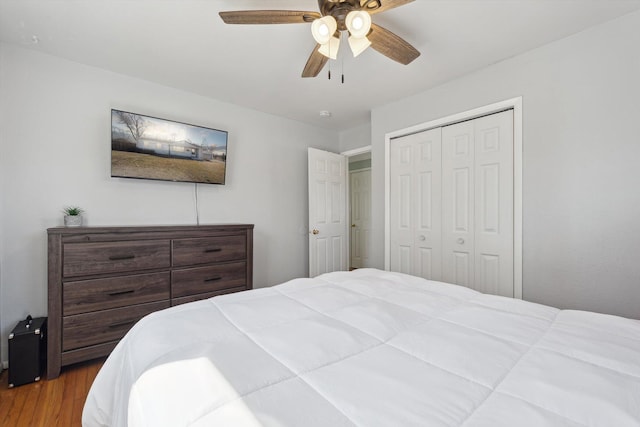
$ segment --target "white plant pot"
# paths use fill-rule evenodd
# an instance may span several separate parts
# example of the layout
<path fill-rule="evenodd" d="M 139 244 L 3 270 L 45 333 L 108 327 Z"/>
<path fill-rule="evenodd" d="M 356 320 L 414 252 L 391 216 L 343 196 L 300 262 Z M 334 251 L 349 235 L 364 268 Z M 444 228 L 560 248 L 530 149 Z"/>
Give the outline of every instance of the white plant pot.
<path fill-rule="evenodd" d="M 77 227 L 82 226 L 82 216 L 78 215 L 65 215 L 64 218 L 64 225 L 67 227 Z"/>

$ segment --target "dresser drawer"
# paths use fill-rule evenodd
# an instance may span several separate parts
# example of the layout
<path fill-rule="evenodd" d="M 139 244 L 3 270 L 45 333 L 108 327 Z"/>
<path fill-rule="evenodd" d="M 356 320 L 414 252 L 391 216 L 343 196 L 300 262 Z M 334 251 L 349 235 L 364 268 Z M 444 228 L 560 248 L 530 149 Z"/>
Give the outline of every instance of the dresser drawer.
<path fill-rule="evenodd" d="M 172 299 L 171 304 L 173 306 L 179 305 L 187 303 L 210 298 L 221 295 L 239 292 L 247 290 L 245 285 L 240 287 L 232 288 L 220 290 L 214 292 L 210 292 Z"/>
<path fill-rule="evenodd" d="M 172 298 L 184 297 L 196 294 L 211 292 L 235 287 L 246 286 L 246 261 L 203 267 L 175 270 L 172 273 Z"/>
<path fill-rule="evenodd" d="M 235 235 L 212 237 L 185 239 L 177 239 L 173 241 L 173 266 L 185 266 L 246 259 L 246 236 L 244 235 Z"/>
<path fill-rule="evenodd" d="M 96 312 L 63 317 L 62 330 L 62 350 L 66 351 L 74 349 L 118 340 L 123 337 L 130 328 L 140 319 L 146 315 L 170 306 L 169 301 L 163 301 Z"/>
<path fill-rule="evenodd" d="M 74 277 L 86 275 L 123 272 L 157 268 L 170 268 L 170 240 L 152 240 L 150 241 L 129 241 L 107 242 L 77 243 L 65 243 L 63 249 L 63 277 Z"/>
<path fill-rule="evenodd" d="M 170 300 L 170 272 L 166 272 L 123 276 L 118 277 L 70 282 L 64 282 L 63 287 L 63 315 L 66 316 L 89 312 L 157 301 Z"/>

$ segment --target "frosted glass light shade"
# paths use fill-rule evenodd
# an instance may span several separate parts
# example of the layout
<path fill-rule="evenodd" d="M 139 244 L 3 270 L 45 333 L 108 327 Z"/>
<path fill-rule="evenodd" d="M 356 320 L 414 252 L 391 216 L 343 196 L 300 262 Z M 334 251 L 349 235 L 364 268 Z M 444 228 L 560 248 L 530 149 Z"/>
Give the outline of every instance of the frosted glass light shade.
<path fill-rule="evenodd" d="M 371 20 L 371 16 L 365 11 L 360 10 L 358 11 L 352 11 L 348 13 L 345 19 L 345 24 L 351 36 L 355 38 L 363 38 L 367 36 L 371 28 L 372 21 Z"/>
<path fill-rule="evenodd" d="M 332 38 L 337 29 L 337 22 L 332 16 L 328 15 L 317 19 L 312 22 L 311 29 L 312 34 L 317 43 L 323 45 L 329 42 Z"/>
<path fill-rule="evenodd" d="M 366 37 L 362 38 L 356 38 L 352 36 L 348 39 L 350 47 L 354 57 L 356 57 L 366 50 L 371 44 L 370 40 Z"/>
<path fill-rule="evenodd" d="M 337 59 L 337 55 L 339 48 L 340 44 L 340 40 L 336 37 L 332 37 L 327 43 L 321 45 L 318 51 L 323 55 L 333 60 Z"/>

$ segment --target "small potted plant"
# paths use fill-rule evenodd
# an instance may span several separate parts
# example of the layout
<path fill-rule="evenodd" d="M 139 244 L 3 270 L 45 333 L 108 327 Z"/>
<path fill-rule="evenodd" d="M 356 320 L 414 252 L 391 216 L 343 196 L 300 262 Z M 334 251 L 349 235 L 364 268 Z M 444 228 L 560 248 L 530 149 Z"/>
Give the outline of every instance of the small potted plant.
<path fill-rule="evenodd" d="M 63 209 L 63 213 L 65 214 L 64 219 L 64 225 L 68 227 L 78 227 L 82 225 L 82 218 L 81 214 L 85 211 L 82 208 L 74 206 L 70 206 Z"/>

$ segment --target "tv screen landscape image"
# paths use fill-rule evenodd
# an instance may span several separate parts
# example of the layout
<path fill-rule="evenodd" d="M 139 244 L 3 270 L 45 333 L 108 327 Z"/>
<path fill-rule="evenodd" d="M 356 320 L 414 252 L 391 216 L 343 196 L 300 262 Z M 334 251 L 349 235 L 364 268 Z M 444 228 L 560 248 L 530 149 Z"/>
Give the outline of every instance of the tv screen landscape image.
<path fill-rule="evenodd" d="M 228 132 L 113 109 L 111 109 L 111 138 L 112 142 L 111 159 L 111 177 L 117 177 L 214 184 L 225 184 Z"/>

